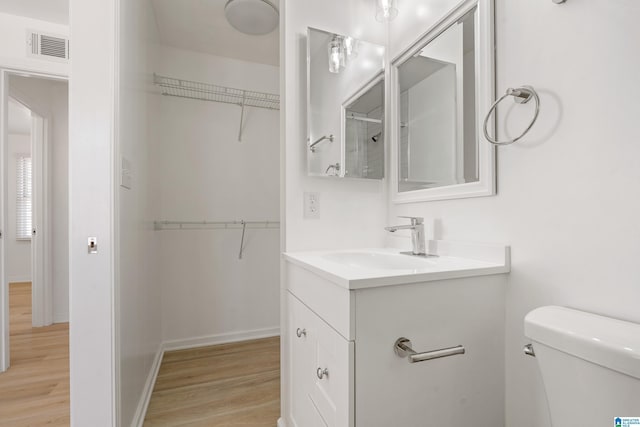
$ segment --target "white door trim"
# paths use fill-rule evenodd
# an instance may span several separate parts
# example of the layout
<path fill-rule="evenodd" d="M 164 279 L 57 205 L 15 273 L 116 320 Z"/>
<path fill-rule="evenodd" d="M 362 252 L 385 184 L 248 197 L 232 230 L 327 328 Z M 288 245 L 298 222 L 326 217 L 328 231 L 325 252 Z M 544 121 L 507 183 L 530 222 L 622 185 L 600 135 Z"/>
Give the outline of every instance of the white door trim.
<path fill-rule="evenodd" d="M 49 119 L 44 117 L 32 110 L 31 143 L 31 150 L 33 182 L 33 202 L 32 207 L 33 217 L 31 246 L 32 252 L 31 262 L 32 288 L 32 327 L 50 326 L 53 322 L 53 295 L 51 275 L 47 269 L 50 265 L 51 253 L 50 254 L 51 231 L 49 227 L 50 206 L 49 202 L 49 160 L 47 155 L 49 143 Z"/>
<path fill-rule="evenodd" d="M 9 327 L 9 294 L 8 285 L 6 279 L 5 256 L 5 241 L 6 227 L 5 220 L 7 217 L 8 209 L 6 201 L 6 186 L 5 173 L 7 157 L 7 148 L 8 132 L 7 128 L 8 122 L 8 79 L 5 71 L 0 71 L 0 183 L 0 232 L 2 237 L 0 239 L 0 372 L 4 372 L 8 369 L 10 364 Z"/>

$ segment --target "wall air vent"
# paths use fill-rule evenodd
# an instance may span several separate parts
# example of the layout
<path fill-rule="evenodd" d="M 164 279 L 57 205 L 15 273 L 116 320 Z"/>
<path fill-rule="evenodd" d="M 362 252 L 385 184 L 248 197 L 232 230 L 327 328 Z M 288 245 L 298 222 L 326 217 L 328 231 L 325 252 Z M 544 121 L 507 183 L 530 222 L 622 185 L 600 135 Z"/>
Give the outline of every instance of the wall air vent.
<path fill-rule="evenodd" d="M 67 61 L 69 58 L 69 40 L 64 37 L 32 31 L 28 31 L 27 36 L 27 52 L 28 56 L 57 61 Z"/>

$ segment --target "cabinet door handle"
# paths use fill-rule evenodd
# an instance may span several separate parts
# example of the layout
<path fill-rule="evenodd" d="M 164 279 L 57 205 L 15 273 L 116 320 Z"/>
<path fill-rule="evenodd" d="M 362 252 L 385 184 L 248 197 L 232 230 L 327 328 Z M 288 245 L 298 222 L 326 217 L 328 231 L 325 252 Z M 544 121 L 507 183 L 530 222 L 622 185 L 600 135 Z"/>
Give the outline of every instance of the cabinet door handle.
<path fill-rule="evenodd" d="M 305 338 L 307 334 L 306 329 L 303 329 L 297 328 L 296 333 L 297 337 L 300 338 L 303 336 L 305 336 Z"/>
<path fill-rule="evenodd" d="M 325 377 L 328 377 L 329 375 L 328 367 L 323 369 L 319 367 L 318 369 L 317 367 L 317 371 L 316 373 L 318 378 L 321 380 Z"/>

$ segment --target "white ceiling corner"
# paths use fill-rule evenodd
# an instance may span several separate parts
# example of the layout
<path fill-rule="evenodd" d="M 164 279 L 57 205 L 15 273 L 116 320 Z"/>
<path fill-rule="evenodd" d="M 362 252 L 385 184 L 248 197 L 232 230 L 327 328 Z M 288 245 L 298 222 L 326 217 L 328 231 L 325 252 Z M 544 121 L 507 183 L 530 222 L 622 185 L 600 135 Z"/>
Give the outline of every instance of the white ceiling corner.
<path fill-rule="evenodd" d="M 69 0 L 0 0 L 0 12 L 12 15 L 22 16 L 34 19 L 56 23 L 56 24 L 69 25 Z"/>
<path fill-rule="evenodd" d="M 255 36 L 243 34 L 232 27 L 226 20 L 224 13 L 224 6 L 228 0 L 152 0 L 161 43 L 172 47 L 257 63 L 279 66 L 279 27 L 269 34 Z M 279 1 L 271 1 L 278 7 Z"/>

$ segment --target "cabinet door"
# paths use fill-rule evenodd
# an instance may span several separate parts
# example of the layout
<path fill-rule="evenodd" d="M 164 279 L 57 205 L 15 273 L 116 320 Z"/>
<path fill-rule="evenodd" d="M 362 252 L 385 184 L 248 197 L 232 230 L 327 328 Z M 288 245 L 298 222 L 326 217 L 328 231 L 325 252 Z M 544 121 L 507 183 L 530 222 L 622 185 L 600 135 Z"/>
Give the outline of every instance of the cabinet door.
<path fill-rule="evenodd" d="M 298 299 L 289 294 L 289 306 L 290 350 L 289 358 L 290 362 L 290 373 L 291 419 L 296 427 L 315 427 L 312 416 L 316 411 L 309 397 L 309 391 L 313 381 L 311 374 L 314 364 L 314 352 L 316 337 L 315 326 L 312 314 Z"/>
<path fill-rule="evenodd" d="M 291 419 L 296 427 L 353 427 L 353 343 L 346 340 L 294 296 L 289 295 L 289 324 L 291 336 L 290 359 Z"/>
<path fill-rule="evenodd" d="M 354 377 L 353 363 L 354 357 L 354 343 L 345 339 L 322 320 L 317 318 L 319 323 L 316 330 L 317 338 L 315 344 L 313 386 L 310 392 L 310 397 L 315 407 L 328 427 L 352 427 L 354 423 L 353 391 Z"/>

